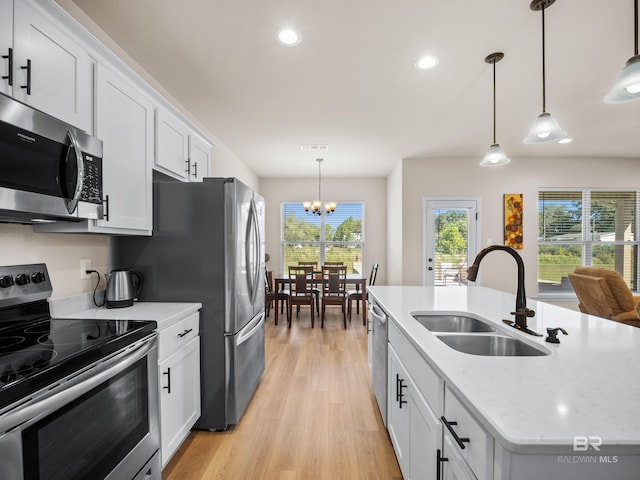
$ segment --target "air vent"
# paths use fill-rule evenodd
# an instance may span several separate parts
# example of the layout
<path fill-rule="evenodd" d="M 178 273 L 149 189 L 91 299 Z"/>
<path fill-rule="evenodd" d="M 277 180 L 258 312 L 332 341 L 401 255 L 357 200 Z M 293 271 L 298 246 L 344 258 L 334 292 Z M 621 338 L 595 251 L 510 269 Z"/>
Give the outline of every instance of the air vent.
<path fill-rule="evenodd" d="M 328 150 L 329 146 L 326 144 L 302 144 L 300 147 L 302 151 L 323 151 Z"/>

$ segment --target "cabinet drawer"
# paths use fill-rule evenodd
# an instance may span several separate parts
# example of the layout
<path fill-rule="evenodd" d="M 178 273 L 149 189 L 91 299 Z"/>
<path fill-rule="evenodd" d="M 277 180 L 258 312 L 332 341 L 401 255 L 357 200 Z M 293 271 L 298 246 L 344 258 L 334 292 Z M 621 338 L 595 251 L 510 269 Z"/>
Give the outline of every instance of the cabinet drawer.
<path fill-rule="evenodd" d="M 192 339 L 199 335 L 199 311 L 159 331 L 159 337 L 158 356 L 160 361 L 166 358 L 174 352 L 188 343 Z"/>
<path fill-rule="evenodd" d="M 468 441 L 463 442 L 464 449 L 458 448 L 458 452 L 466 461 L 478 479 L 479 480 L 488 480 L 493 478 L 492 472 L 493 468 L 493 439 L 485 431 L 465 407 L 461 403 L 451 391 L 447 388 L 445 392 L 444 408 L 446 421 L 456 423 L 450 427 L 460 438 L 467 438 Z M 446 423 L 443 430 L 449 434 Z"/>
<path fill-rule="evenodd" d="M 444 383 L 423 357 L 418 352 L 399 329 L 393 321 L 389 321 L 389 343 L 392 344 L 398 356 L 412 378 L 417 388 L 426 400 L 433 411 L 439 416 L 442 414 L 442 403 Z"/>

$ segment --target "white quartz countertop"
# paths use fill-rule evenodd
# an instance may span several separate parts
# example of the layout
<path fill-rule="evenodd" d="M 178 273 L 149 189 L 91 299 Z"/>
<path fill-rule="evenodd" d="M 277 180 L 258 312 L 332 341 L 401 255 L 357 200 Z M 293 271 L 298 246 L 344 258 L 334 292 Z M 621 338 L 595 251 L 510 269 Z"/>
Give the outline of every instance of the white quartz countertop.
<path fill-rule="evenodd" d="M 157 322 L 159 329 L 165 328 L 179 320 L 199 311 L 203 307 L 201 303 L 150 302 L 137 302 L 129 307 L 108 309 L 104 307 L 100 307 L 77 310 L 60 314 L 56 314 L 57 317 L 74 318 L 116 320 L 152 320 Z"/>
<path fill-rule="evenodd" d="M 451 389 L 494 437 L 508 450 L 518 453 L 545 453 L 572 452 L 574 436 L 592 436 L 602 438 L 602 453 L 623 454 L 640 454 L 640 329 L 533 300 L 527 300 L 527 306 L 537 311 L 535 317 L 528 319 L 529 328 L 546 335 L 546 328 L 562 327 L 568 332 L 567 336 L 559 334 L 560 344 L 545 343 L 544 337 L 532 337 L 504 324 L 501 319 L 514 319 L 509 313 L 515 309 L 515 296 L 488 288 L 476 287 L 372 286 L 367 289 L 373 298 L 392 317 L 403 332 Z M 516 337 L 550 352 L 547 356 L 497 357 L 473 355 L 459 352 L 446 345 L 411 316 L 415 311 L 469 313 L 489 321 L 498 331 Z"/>

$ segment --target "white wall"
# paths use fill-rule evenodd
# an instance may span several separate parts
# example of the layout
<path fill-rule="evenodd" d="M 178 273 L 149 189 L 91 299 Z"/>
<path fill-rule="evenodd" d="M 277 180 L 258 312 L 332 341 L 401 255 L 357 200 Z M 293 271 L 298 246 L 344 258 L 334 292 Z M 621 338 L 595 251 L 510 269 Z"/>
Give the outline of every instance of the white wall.
<path fill-rule="evenodd" d="M 382 178 L 322 178 L 322 200 L 341 202 L 365 202 L 365 261 L 364 272 L 369 272 L 373 263 L 378 261 L 379 267 L 376 284 L 385 284 L 387 272 L 386 253 L 387 249 L 386 238 L 387 218 L 386 211 L 386 179 Z M 260 182 L 260 193 L 265 198 L 266 208 L 266 251 L 271 258 L 267 266 L 276 273 L 280 273 L 281 265 L 280 231 L 281 227 L 281 203 L 286 202 L 300 202 L 317 197 L 318 179 L 306 178 L 262 178 Z"/>
<path fill-rule="evenodd" d="M 577 187 L 640 188 L 640 159 L 552 158 L 513 158 L 510 164 L 500 167 L 491 168 L 478 166 L 479 158 L 420 159 L 404 160 L 402 173 L 403 209 L 402 241 L 403 269 L 403 284 L 422 284 L 422 200 L 424 196 L 476 196 L 481 198 L 480 227 L 480 249 L 490 243 L 502 244 L 503 193 L 522 193 L 524 206 L 523 215 L 524 248 L 519 250 L 526 267 L 526 293 L 530 298 L 537 295 L 537 190 L 542 187 Z M 483 260 L 478 279 L 480 284 L 509 292 L 515 291 L 516 265 L 510 256 L 492 253 Z"/>
<path fill-rule="evenodd" d="M 95 274 L 88 279 L 80 279 L 80 259 L 91 259 L 93 268 L 103 274 L 107 271 L 108 255 L 108 237 L 103 235 L 83 235 L 34 233 L 31 226 L 6 224 L 0 224 L 0 266 L 36 263 L 46 263 L 48 268 L 53 288 L 52 298 L 59 298 L 92 291 L 95 286 Z M 104 288 L 104 278 L 102 278 L 102 288 Z"/>
<path fill-rule="evenodd" d="M 399 161 L 387 178 L 387 216 L 388 220 L 387 225 L 387 284 L 392 285 L 401 285 L 403 281 L 402 267 L 403 269 L 403 227 L 404 220 L 403 201 L 403 162 Z M 408 218 L 406 221 L 412 221 Z"/>

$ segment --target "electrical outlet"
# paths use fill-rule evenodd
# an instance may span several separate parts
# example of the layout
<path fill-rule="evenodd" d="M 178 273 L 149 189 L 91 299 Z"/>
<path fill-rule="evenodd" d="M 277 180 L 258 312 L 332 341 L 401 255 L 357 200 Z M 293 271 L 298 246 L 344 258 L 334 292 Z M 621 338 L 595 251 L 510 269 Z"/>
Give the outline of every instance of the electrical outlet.
<path fill-rule="evenodd" d="M 80 278 L 83 279 L 90 278 L 91 274 L 87 274 L 86 271 L 92 269 L 92 263 L 91 259 L 81 259 L 80 262 Z"/>

